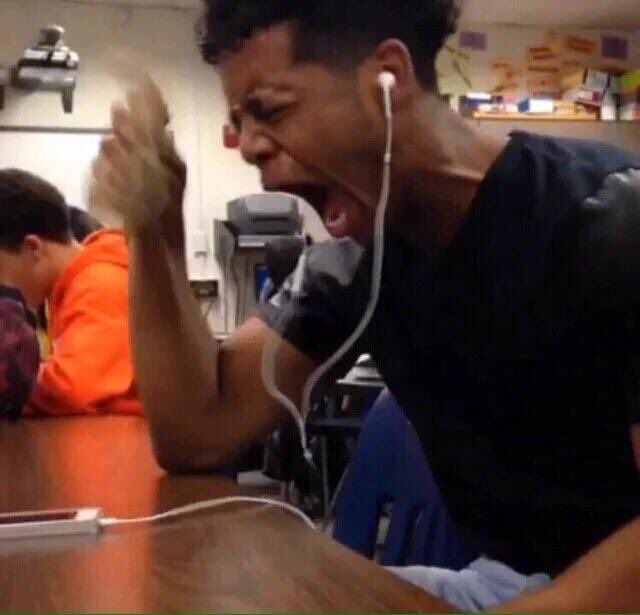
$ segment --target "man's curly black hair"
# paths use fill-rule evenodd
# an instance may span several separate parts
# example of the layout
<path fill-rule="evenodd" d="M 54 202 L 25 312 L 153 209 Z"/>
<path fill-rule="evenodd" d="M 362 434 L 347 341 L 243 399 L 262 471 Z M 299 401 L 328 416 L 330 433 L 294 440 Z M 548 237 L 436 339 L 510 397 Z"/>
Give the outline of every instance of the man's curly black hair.
<path fill-rule="evenodd" d="M 435 60 L 447 37 L 455 32 L 460 11 L 459 0 L 204 0 L 205 11 L 199 26 L 200 45 L 204 59 L 211 64 L 217 64 L 222 54 L 235 51 L 248 39 L 258 32 L 280 24 L 290 23 L 294 28 L 294 61 L 321 62 L 343 68 L 353 68 L 380 43 L 394 37 L 405 43 L 411 52 L 417 75 L 423 85 L 433 91 L 437 90 Z"/>

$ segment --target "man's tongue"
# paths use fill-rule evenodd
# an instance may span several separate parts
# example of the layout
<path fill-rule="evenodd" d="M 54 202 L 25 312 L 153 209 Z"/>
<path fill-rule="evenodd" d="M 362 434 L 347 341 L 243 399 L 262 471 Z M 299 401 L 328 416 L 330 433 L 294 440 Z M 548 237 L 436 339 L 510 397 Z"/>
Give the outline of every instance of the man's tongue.
<path fill-rule="evenodd" d="M 349 222 L 350 204 L 344 196 L 338 193 L 331 193 L 323 209 L 323 218 L 325 226 L 331 235 L 335 238 L 341 238 L 349 235 Z"/>

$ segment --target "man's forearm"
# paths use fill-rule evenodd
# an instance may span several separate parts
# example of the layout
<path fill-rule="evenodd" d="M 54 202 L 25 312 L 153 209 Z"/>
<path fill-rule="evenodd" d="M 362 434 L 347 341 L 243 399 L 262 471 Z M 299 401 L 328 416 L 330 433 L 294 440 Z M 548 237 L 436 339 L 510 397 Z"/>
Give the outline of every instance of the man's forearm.
<path fill-rule="evenodd" d="M 164 241 L 157 233 L 134 235 L 130 241 L 131 270 L 130 275 L 130 305 L 133 352 L 138 390 L 144 405 L 144 411 L 149 420 L 157 456 L 162 465 L 171 468 L 180 467 L 182 455 L 190 456 L 199 443 L 198 431 L 205 414 L 214 410 L 218 395 L 217 362 L 217 346 L 195 299 L 190 292 L 184 259 L 168 248 Z"/>
<path fill-rule="evenodd" d="M 500 608 L 503 612 L 640 612 L 640 520 L 636 520 L 619 531 L 582 558 L 547 589 L 535 594 L 519 598 Z"/>

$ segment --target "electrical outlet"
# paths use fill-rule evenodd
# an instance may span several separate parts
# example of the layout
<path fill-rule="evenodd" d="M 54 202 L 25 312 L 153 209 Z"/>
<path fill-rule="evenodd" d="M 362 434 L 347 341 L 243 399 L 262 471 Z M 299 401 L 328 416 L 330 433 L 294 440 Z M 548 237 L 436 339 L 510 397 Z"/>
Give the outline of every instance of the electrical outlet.
<path fill-rule="evenodd" d="M 219 284 L 217 280 L 190 280 L 190 287 L 195 297 L 199 299 L 214 299 L 218 297 L 219 289 Z"/>

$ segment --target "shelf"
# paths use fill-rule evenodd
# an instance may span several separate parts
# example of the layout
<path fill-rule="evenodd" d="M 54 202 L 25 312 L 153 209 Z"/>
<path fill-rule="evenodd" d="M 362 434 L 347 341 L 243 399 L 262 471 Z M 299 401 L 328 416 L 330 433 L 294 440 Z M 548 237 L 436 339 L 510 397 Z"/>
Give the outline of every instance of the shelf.
<path fill-rule="evenodd" d="M 472 115 L 472 119 L 479 120 L 512 121 L 546 121 L 577 122 L 608 123 L 610 122 L 603 122 L 596 117 L 588 114 L 564 114 L 556 113 L 550 114 L 546 113 L 532 114 L 496 113 L 476 112 Z"/>

